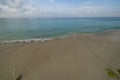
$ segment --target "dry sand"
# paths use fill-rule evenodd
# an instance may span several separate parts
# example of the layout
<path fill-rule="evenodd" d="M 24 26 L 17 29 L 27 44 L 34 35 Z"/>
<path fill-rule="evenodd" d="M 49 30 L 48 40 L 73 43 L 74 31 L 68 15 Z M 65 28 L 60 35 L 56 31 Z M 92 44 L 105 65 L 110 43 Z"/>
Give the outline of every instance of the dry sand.
<path fill-rule="evenodd" d="M 30 43 L 31 42 L 25 43 L 15 43 L 1 44 L 0 47 L 0 80 L 12 80 L 13 70 L 15 73 L 15 75 L 20 74 L 22 75 L 22 80 L 113 80 L 108 77 L 108 76 L 105 70 L 105 68 L 109 68 L 116 69 L 120 68 L 120 30 L 114 30 L 116 31 L 111 31 L 105 32 L 98 34 L 90 34 L 84 33 L 72 35 L 68 37 L 60 39 L 55 39 L 43 42 L 39 41 Z"/>

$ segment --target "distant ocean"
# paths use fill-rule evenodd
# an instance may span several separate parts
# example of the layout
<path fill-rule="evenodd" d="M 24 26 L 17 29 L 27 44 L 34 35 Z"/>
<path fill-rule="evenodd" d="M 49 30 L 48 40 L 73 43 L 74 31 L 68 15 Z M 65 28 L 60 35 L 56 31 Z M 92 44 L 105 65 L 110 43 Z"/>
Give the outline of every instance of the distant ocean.
<path fill-rule="evenodd" d="M 46 38 L 53 38 L 62 36 L 74 33 L 86 32 L 89 33 L 95 33 L 106 30 L 113 29 L 120 29 L 120 17 L 102 17 L 100 18 L 0 18 L 0 41 L 5 41 L 5 40 L 9 41 L 14 40 L 33 39 Z"/>

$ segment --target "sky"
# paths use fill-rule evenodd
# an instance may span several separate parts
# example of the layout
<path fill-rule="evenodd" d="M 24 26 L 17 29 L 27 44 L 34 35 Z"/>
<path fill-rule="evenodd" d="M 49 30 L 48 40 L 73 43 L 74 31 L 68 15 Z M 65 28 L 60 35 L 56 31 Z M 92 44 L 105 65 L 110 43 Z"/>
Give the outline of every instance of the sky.
<path fill-rule="evenodd" d="M 0 0 L 0 18 L 19 17 L 120 17 L 120 0 Z"/>

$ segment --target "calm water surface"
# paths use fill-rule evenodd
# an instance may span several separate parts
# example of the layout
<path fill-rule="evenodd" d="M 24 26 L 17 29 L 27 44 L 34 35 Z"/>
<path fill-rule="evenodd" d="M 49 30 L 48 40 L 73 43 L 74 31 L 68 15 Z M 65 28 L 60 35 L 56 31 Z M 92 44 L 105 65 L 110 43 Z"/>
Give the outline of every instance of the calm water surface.
<path fill-rule="evenodd" d="M 36 38 L 34 39 L 41 38 L 49 38 L 58 37 L 73 33 L 86 32 L 92 32 L 94 33 L 99 32 L 104 30 L 113 29 L 120 29 L 120 18 L 118 17 L 113 17 L 109 18 L 105 17 L 107 18 L 0 18 L 0 41 L 9 40 L 16 40 L 27 39 L 31 39 Z"/>

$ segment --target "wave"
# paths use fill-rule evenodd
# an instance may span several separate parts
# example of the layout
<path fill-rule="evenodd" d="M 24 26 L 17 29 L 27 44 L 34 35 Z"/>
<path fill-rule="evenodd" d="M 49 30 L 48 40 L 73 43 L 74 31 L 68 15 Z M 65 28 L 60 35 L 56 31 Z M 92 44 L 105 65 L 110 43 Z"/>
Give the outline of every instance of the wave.
<path fill-rule="evenodd" d="M 42 42 L 55 39 L 60 39 L 65 38 L 71 35 L 73 34 L 70 34 L 70 35 L 66 35 L 59 37 L 47 38 L 41 38 L 29 39 L 25 39 L 13 40 L 5 40 L 0 42 L 0 44 L 15 43 L 19 43 L 30 42 L 34 42 L 41 41 Z"/>

